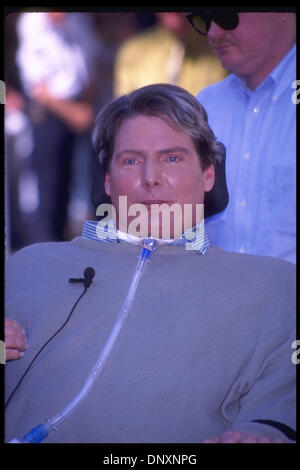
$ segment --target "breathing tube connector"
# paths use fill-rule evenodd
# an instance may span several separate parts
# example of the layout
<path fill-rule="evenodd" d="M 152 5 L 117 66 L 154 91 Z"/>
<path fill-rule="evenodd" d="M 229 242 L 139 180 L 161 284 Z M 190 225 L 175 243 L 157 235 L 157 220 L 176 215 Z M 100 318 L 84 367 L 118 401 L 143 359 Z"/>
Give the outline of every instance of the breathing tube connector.
<path fill-rule="evenodd" d="M 149 239 L 145 239 L 144 242 L 142 251 L 140 257 L 143 258 L 147 259 L 150 258 L 152 251 L 153 251 L 157 248 L 158 244 L 159 243 L 155 240 L 150 238 Z"/>
<path fill-rule="evenodd" d="M 40 443 L 66 419 L 69 415 L 75 411 L 86 397 L 98 378 L 109 356 L 123 326 L 128 317 L 128 313 L 132 305 L 138 285 L 144 270 L 144 268 L 152 253 L 158 246 L 158 242 L 150 238 L 144 240 L 139 258 L 124 301 L 118 315 L 112 330 L 96 362 L 92 368 L 85 382 L 75 397 L 71 400 L 67 406 L 56 415 L 31 430 L 23 437 L 21 441 L 17 439 L 13 439 L 10 443 Z"/>

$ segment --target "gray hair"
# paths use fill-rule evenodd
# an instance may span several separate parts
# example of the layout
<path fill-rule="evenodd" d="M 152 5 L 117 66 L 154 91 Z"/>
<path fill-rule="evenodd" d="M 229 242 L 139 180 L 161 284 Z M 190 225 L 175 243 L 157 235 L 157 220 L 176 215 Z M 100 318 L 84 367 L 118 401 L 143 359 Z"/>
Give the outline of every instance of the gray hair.
<path fill-rule="evenodd" d="M 119 130 L 122 123 L 127 119 L 137 115 L 141 115 L 159 117 L 170 126 L 177 130 L 180 129 L 191 137 L 203 168 L 204 169 L 208 168 L 211 164 L 215 165 L 223 157 L 221 146 L 208 124 L 206 111 L 192 94 L 180 87 L 169 84 L 152 84 L 138 89 L 126 95 L 121 96 L 105 106 L 99 113 L 96 118 L 92 136 L 93 144 L 100 163 L 106 171 L 109 169 L 109 164 L 113 155 L 115 138 Z"/>

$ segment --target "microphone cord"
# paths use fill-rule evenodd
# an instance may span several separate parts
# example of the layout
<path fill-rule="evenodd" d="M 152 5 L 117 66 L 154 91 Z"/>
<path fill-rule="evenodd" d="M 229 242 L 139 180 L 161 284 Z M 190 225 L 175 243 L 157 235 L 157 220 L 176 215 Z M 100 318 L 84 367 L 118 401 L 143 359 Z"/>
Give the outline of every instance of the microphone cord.
<path fill-rule="evenodd" d="M 76 307 L 83 296 L 86 292 L 89 286 L 90 285 L 85 285 L 84 290 L 80 295 L 74 305 L 65 321 L 57 330 L 43 345 L 36 354 L 23 374 L 15 387 L 9 397 L 5 405 L 5 409 L 6 409 L 13 396 L 19 387 L 35 361 L 40 354 L 44 349 L 56 336 L 66 325 L 70 319 Z"/>

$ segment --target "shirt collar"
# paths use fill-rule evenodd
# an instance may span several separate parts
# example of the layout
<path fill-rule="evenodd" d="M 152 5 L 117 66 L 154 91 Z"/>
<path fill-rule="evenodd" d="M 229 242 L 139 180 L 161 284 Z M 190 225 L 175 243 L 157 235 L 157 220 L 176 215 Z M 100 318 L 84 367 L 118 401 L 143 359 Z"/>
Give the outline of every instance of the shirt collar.
<path fill-rule="evenodd" d="M 275 88 L 274 92 L 273 97 L 279 98 L 279 97 L 287 87 L 291 87 L 292 82 L 296 79 L 296 45 L 294 45 L 279 64 L 275 68 L 271 73 L 270 76 L 275 82 Z"/>
<path fill-rule="evenodd" d="M 275 85 L 272 95 L 273 99 L 278 99 L 281 94 L 285 91 L 287 87 L 290 87 L 292 83 L 296 78 L 296 45 L 294 45 L 281 61 L 266 78 L 259 86 L 256 90 L 252 91 L 247 87 L 245 78 L 238 76 L 234 74 L 229 75 L 228 79 L 231 86 L 238 90 L 249 97 L 254 93 L 262 88 L 267 82 L 272 83 Z"/>
<path fill-rule="evenodd" d="M 125 242 L 139 245 L 143 245 L 143 239 L 126 233 L 120 232 L 114 225 L 113 220 L 110 220 L 103 223 L 96 221 L 86 221 L 83 223 L 82 234 L 81 232 L 82 237 L 99 242 L 105 242 L 114 243 Z M 204 220 L 196 226 L 185 231 L 180 238 L 176 239 L 166 240 L 159 239 L 157 240 L 159 244 L 172 245 L 182 245 L 188 250 L 194 250 L 204 255 L 207 249 L 210 245 L 209 240 L 204 225 Z"/>

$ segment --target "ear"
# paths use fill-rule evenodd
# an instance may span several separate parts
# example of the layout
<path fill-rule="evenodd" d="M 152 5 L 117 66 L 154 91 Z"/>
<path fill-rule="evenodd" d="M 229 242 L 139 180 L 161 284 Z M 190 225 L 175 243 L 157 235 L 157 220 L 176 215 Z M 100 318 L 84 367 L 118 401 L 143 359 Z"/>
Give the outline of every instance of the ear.
<path fill-rule="evenodd" d="M 204 172 L 204 190 L 205 192 L 209 192 L 212 189 L 215 182 L 215 171 L 214 166 L 212 163 Z"/>
<path fill-rule="evenodd" d="M 105 178 L 104 186 L 105 192 L 107 196 L 111 196 L 111 186 L 110 173 L 106 173 Z"/>

